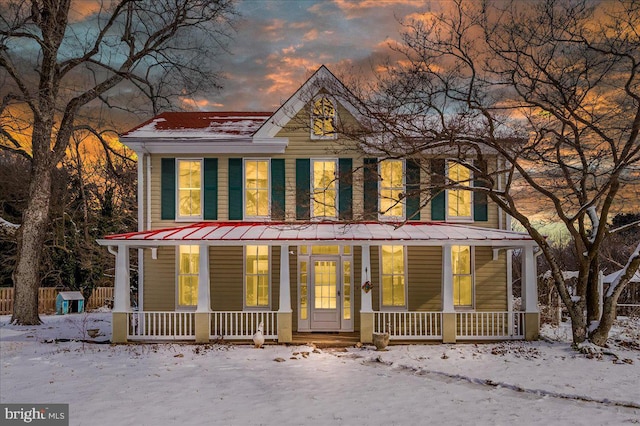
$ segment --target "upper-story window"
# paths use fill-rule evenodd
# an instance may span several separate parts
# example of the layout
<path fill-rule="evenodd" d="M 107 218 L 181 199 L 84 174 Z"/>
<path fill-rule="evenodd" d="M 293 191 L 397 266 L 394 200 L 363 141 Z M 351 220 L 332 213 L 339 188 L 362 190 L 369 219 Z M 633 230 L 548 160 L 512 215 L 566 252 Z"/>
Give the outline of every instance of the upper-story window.
<path fill-rule="evenodd" d="M 244 162 L 244 218 L 268 218 L 270 215 L 270 205 L 269 164 L 269 160 L 256 160 L 246 159 Z"/>
<path fill-rule="evenodd" d="M 471 186 L 471 171 L 463 165 L 453 161 L 448 161 L 447 176 L 450 183 L 458 185 L 459 189 L 449 189 L 447 192 L 447 214 L 449 219 L 472 219 L 472 191 L 463 188 Z"/>
<path fill-rule="evenodd" d="M 404 206 L 405 204 L 403 200 L 405 195 L 404 168 L 404 160 L 382 160 L 379 164 L 379 212 L 381 219 L 403 219 L 405 216 Z"/>
<path fill-rule="evenodd" d="M 202 160 L 185 160 L 177 159 L 178 173 L 178 218 L 183 219 L 197 219 L 202 218 Z"/>
<path fill-rule="evenodd" d="M 311 125 L 312 129 L 311 134 L 312 139 L 336 139 L 336 108 L 332 99 L 325 95 L 315 98 L 312 105 L 311 118 Z"/>
<path fill-rule="evenodd" d="M 311 170 L 312 174 L 311 178 L 312 188 L 311 212 L 313 218 L 337 218 L 337 160 L 311 160 Z"/>

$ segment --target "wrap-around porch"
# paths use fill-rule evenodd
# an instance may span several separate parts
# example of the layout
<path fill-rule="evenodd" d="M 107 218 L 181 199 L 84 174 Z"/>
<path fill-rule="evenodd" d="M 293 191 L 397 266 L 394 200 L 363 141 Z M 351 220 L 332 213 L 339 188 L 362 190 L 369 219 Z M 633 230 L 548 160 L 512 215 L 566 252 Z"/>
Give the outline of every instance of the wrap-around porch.
<path fill-rule="evenodd" d="M 359 275 L 355 274 L 352 293 L 359 305 L 355 331 L 363 343 L 370 343 L 374 333 L 389 331 L 392 340 L 407 341 L 440 341 L 448 343 L 467 340 L 536 339 L 538 332 L 538 316 L 534 243 L 526 234 L 460 225 L 424 223 L 406 224 L 401 227 L 385 224 L 354 224 L 348 225 L 316 223 L 296 226 L 289 224 L 203 223 L 185 227 L 110 236 L 101 241 L 116 257 L 116 269 L 113 316 L 113 342 L 160 340 L 180 340 L 202 342 L 225 340 L 250 340 L 262 321 L 266 339 L 284 343 L 293 342 L 293 336 L 304 327 L 300 320 L 300 294 L 292 294 L 290 263 L 299 261 L 296 249 L 301 246 L 310 247 L 330 244 L 358 248 Z M 376 281 L 372 276 L 371 253 L 384 244 L 399 244 L 409 247 L 433 247 L 441 251 L 440 310 L 375 309 L 367 283 Z M 147 250 L 155 257 L 159 246 L 177 246 L 181 244 L 201 246 L 198 269 L 197 304 L 194 310 L 131 310 L 129 294 L 129 263 L 130 249 Z M 253 244 L 267 245 L 279 252 L 280 273 L 276 282 L 278 303 L 276 310 L 213 310 L 211 300 L 217 296 L 211 293 L 211 277 L 217 272 L 210 270 L 210 249 L 214 247 L 242 247 Z M 513 309 L 511 282 L 507 282 L 507 302 L 504 310 L 482 308 L 461 310 L 453 304 L 454 278 L 451 266 L 451 248 L 460 244 L 491 250 L 495 259 L 500 253 L 516 249 L 522 251 L 521 310 Z"/>

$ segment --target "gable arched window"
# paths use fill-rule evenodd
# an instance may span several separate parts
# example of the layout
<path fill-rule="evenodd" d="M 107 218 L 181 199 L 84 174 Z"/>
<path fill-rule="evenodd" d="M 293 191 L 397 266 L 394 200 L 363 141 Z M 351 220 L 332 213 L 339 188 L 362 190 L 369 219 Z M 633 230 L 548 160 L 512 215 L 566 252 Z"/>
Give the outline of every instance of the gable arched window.
<path fill-rule="evenodd" d="M 335 139 L 337 135 L 336 132 L 336 120 L 337 116 L 335 103 L 331 98 L 325 95 L 322 95 L 315 98 L 312 104 L 311 119 L 311 139 Z"/>

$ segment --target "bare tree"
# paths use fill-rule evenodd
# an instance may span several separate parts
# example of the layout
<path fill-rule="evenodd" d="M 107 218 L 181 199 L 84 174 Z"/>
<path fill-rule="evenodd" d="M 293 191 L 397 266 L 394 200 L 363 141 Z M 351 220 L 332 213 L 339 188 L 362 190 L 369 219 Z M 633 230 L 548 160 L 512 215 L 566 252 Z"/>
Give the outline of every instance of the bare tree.
<path fill-rule="evenodd" d="M 591 1 L 553 0 L 529 2 L 477 2 L 457 0 L 438 12 L 424 14 L 420 19 L 406 22 L 402 42 L 394 48 L 404 60 L 390 63 L 372 86 L 351 89 L 361 98 L 367 98 L 361 114 L 372 118 L 371 133 L 359 138 L 362 148 L 385 157 L 422 156 L 452 157 L 471 170 L 476 185 L 448 180 L 446 176 L 436 176 L 426 188 L 425 203 L 442 187 L 469 190 L 488 198 L 521 223 L 538 244 L 551 270 L 555 285 L 572 319 L 574 343 L 589 341 L 604 346 L 615 315 L 616 300 L 640 263 L 640 244 L 630 256 L 619 279 L 604 295 L 603 313 L 599 308 L 598 277 L 600 269 L 600 248 L 610 234 L 609 216 L 625 207 L 625 199 L 633 199 L 639 183 L 640 145 L 640 1 Z M 548 241 L 531 223 L 536 207 L 563 224 L 572 237 L 573 249 L 580 261 L 575 295 L 571 294 L 564 281 L 561 265 Z M 498 167 L 488 167 L 487 159 L 497 155 Z"/>
<path fill-rule="evenodd" d="M 87 2 L 66 0 L 32 0 L 28 1 L 8 1 L 0 3 L 0 82 L 2 89 L 0 108 L 0 148 L 27 157 L 31 165 L 29 199 L 17 233 L 18 255 L 14 273 L 15 298 L 12 322 L 19 324 L 39 324 L 37 296 L 40 279 L 38 273 L 51 198 L 52 173 L 67 154 L 70 141 L 75 132 L 93 127 L 96 111 L 102 106 L 130 109 L 141 96 L 151 101 L 154 112 L 167 107 L 176 96 L 187 96 L 195 91 L 219 87 L 214 60 L 220 47 L 224 47 L 235 11 L 231 0 L 119 0 L 96 2 L 97 10 L 81 21 L 77 21 L 79 10 Z M 124 89 L 129 96 L 121 96 L 114 88 Z"/>

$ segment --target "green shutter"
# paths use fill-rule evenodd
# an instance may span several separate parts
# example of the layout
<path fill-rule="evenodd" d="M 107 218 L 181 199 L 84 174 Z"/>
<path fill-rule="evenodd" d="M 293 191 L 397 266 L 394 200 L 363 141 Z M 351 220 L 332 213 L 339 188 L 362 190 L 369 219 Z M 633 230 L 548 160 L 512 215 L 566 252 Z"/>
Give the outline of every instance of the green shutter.
<path fill-rule="evenodd" d="M 204 158 L 204 205 L 203 218 L 206 220 L 217 220 L 218 216 L 217 206 L 218 190 L 218 158 Z"/>
<path fill-rule="evenodd" d="M 445 214 L 445 192 L 443 188 L 445 183 L 445 159 L 432 159 L 431 162 L 431 220 L 438 221 L 444 221 L 446 217 Z"/>
<path fill-rule="evenodd" d="M 488 201 L 487 194 L 482 192 L 473 192 L 473 201 L 474 221 L 488 221 Z M 486 187 L 485 181 L 480 180 L 473 180 L 473 187 Z M 473 163 L 482 170 L 486 170 L 486 163 L 482 164 L 475 162 Z"/>
<path fill-rule="evenodd" d="M 230 158 L 228 163 L 229 167 L 228 175 L 229 197 L 229 220 L 243 220 L 243 202 L 242 198 L 243 176 L 243 166 L 241 158 Z"/>
<path fill-rule="evenodd" d="M 338 160 L 339 170 L 338 184 L 339 190 L 339 198 L 338 202 L 339 212 L 339 219 L 344 220 L 352 220 L 353 218 L 352 204 L 353 196 L 352 178 L 353 174 L 352 169 L 352 158 L 341 158 Z"/>
<path fill-rule="evenodd" d="M 175 174 L 176 162 L 174 158 L 161 158 L 161 220 L 175 220 L 176 208 L 176 178 Z"/>
<path fill-rule="evenodd" d="M 364 197 L 363 203 L 364 209 L 364 216 L 365 220 L 378 220 L 378 182 L 377 159 L 373 158 L 364 158 L 364 189 L 363 193 Z"/>
<path fill-rule="evenodd" d="M 306 220 L 310 219 L 310 204 L 311 200 L 310 187 L 310 159 L 296 159 L 296 220 Z"/>
<path fill-rule="evenodd" d="M 406 191 L 407 195 L 406 200 L 406 218 L 410 221 L 416 221 L 420 220 L 420 165 L 419 160 L 410 160 L 412 159 L 406 161 Z"/>
<path fill-rule="evenodd" d="M 271 218 L 275 220 L 284 220 L 285 216 L 285 159 L 271 159 Z"/>

